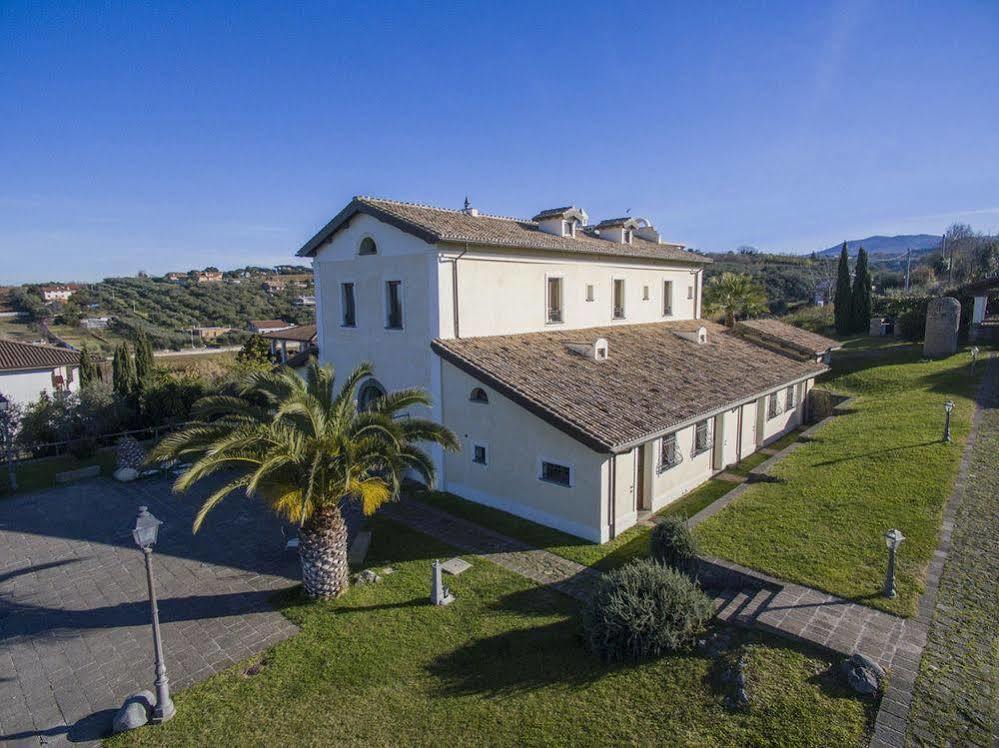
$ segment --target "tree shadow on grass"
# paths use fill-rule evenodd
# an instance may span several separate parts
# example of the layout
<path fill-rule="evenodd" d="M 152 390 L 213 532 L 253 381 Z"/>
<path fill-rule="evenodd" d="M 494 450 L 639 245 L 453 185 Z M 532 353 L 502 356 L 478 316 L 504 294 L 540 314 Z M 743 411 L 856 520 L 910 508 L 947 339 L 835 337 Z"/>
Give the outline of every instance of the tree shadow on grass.
<path fill-rule="evenodd" d="M 883 449 L 864 452 L 858 454 L 835 459 L 812 463 L 810 467 L 822 467 L 860 459 L 871 459 L 886 455 L 915 449 L 941 443 L 940 439 Z"/>

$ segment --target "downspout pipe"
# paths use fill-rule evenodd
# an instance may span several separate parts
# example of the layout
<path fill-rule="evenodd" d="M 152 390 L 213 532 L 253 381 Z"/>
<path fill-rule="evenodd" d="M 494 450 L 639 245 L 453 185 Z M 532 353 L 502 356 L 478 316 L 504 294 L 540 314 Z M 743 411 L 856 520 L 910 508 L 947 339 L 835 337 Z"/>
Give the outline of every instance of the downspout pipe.
<path fill-rule="evenodd" d="M 455 257 L 451 261 L 453 265 L 452 274 L 452 296 L 453 318 L 453 329 L 455 338 L 460 339 L 459 301 L 458 282 L 458 262 L 468 251 L 468 243 L 466 242 L 462 251 Z"/>

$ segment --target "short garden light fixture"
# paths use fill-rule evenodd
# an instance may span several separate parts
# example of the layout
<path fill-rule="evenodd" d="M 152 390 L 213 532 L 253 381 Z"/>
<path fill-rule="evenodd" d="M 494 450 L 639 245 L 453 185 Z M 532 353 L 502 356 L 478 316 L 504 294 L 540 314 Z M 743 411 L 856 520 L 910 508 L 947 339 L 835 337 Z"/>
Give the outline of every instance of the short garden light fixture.
<path fill-rule="evenodd" d="M 897 596 L 897 592 L 895 586 L 895 575 L 896 553 L 899 547 L 905 538 L 899 529 L 890 529 L 884 536 L 889 555 L 887 572 L 884 590 L 884 597 L 893 598 Z"/>
<path fill-rule="evenodd" d="M 946 444 L 952 442 L 950 423 L 951 425 L 951 414 L 954 409 L 954 403 L 952 400 L 948 400 L 944 403 L 945 417 L 945 428 L 943 440 Z"/>
<path fill-rule="evenodd" d="M 10 487 L 12 493 L 17 491 L 17 484 L 13 461 L 13 431 L 14 405 L 0 392 L 0 437 L 5 456 Z"/>
<path fill-rule="evenodd" d="M 156 704 L 153 708 L 150 722 L 159 723 L 169 720 L 175 713 L 175 708 L 169 693 L 169 682 L 166 672 L 162 648 L 157 601 L 155 590 L 152 565 L 152 550 L 157 540 L 159 528 L 162 522 L 149 512 L 147 506 L 141 506 L 132 533 L 135 543 L 144 553 L 152 618 L 155 661 L 155 670 Z"/>
<path fill-rule="evenodd" d="M 970 349 L 971 361 L 971 369 L 972 373 L 974 373 L 978 357 L 980 350 L 978 346 L 974 346 Z"/>

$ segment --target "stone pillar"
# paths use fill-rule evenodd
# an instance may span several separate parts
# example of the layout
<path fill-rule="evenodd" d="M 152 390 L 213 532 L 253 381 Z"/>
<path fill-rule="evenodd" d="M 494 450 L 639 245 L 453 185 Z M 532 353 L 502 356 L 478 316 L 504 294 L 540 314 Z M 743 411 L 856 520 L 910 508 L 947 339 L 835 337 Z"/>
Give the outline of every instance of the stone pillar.
<path fill-rule="evenodd" d="M 928 357 L 942 357 L 952 355 L 957 352 L 961 307 L 960 302 L 952 297 L 941 297 L 929 302 L 927 309 L 923 354 Z"/>

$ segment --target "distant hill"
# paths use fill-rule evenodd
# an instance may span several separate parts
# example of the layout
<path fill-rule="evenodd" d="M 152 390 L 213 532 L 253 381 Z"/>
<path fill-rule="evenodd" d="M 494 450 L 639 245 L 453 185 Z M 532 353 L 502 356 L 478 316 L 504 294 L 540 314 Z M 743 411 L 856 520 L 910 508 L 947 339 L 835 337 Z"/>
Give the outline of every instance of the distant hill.
<path fill-rule="evenodd" d="M 943 237 L 936 235 L 918 234 L 916 235 L 880 236 L 873 236 L 858 240 L 849 240 L 847 244 L 848 252 L 851 257 L 855 256 L 862 245 L 869 255 L 901 255 L 908 249 L 912 249 L 914 253 L 928 251 L 937 248 Z M 838 244 L 816 253 L 821 256 L 838 256 L 841 250 L 842 244 Z"/>

